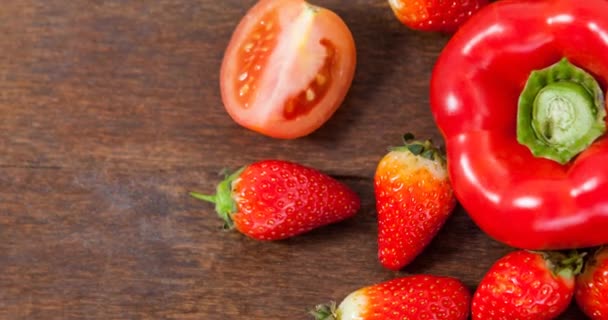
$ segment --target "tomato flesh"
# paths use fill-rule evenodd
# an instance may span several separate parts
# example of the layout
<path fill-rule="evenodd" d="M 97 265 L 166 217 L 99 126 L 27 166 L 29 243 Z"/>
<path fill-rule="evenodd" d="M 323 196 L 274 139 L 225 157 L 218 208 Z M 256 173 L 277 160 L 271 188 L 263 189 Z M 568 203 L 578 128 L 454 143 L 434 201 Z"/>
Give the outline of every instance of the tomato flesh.
<path fill-rule="evenodd" d="M 284 108 L 284 117 L 289 120 L 308 113 L 315 107 L 327 92 L 332 79 L 331 69 L 334 57 L 334 49 L 330 42 L 322 39 L 321 44 L 326 47 L 327 55 L 324 64 L 306 89 L 301 91 L 297 96 L 288 100 L 287 101 Z"/>
<path fill-rule="evenodd" d="M 245 127 L 272 137 L 290 139 L 307 135 L 323 125 L 341 105 L 351 84 L 354 75 L 356 56 L 354 41 L 346 24 L 331 11 L 311 5 L 301 0 L 260 0 L 244 17 L 235 31 L 224 56 L 221 73 L 222 100 L 227 111 L 236 122 Z"/>
<path fill-rule="evenodd" d="M 250 101 L 257 88 L 257 83 L 262 71 L 262 66 L 266 64 L 272 49 L 276 46 L 277 34 L 280 31 L 278 26 L 276 12 L 272 11 L 264 16 L 257 24 L 248 37 L 248 41 L 245 41 L 241 46 L 238 59 L 239 67 L 240 72 L 236 74 L 235 82 L 235 87 L 238 88 L 238 92 L 239 102 L 242 103 L 242 107 L 247 108 L 250 106 Z"/>

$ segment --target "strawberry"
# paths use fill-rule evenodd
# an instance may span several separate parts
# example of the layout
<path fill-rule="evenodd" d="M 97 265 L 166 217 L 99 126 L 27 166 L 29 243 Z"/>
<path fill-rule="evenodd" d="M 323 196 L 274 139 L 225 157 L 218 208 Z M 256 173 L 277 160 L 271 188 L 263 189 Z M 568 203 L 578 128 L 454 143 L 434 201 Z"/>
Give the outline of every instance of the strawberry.
<path fill-rule="evenodd" d="M 468 318 L 471 294 L 464 284 L 456 278 L 430 275 L 413 275 L 391 280 L 359 289 L 351 293 L 342 301 L 337 309 L 333 303 L 329 305 L 319 305 L 310 313 L 318 320 L 396 320 L 409 319 L 413 320 L 426 319 L 449 320 L 464 320 Z"/>
<path fill-rule="evenodd" d="M 382 158 L 377 166 L 374 179 L 375 187 L 376 207 L 378 215 L 378 257 L 383 266 L 392 270 L 398 270 L 408 264 L 423 251 L 444 224 L 454 208 L 456 201 L 449 179 L 444 159 L 430 141 L 419 142 L 414 140 L 412 135 L 408 134 L 404 137 L 406 145 L 401 147 L 394 148 Z"/>
<path fill-rule="evenodd" d="M 389 0 L 390 6 L 398 20 L 412 29 L 424 31 L 454 32 L 471 16 L 488 3 L 488 0 L 470 0 L 458 1 L 436 0 Z"/>
<path fill-rule="evenodd" d="M 283 239 L 304 233 L 318 227 L 343 220 L 354 215 L 360 207 L 360 200 L 357 194 L 342 183 L 319 171 L 296 163 L 278 160 L 264 160 L 247 165 L 229 176 L 219 184 L 215 195 L 204 195 L 197 193 L 190 194 L 198 199 L 215 203 L 217 213 L 225 222 L 225 228 L 235 228 L 242 233 L 252 238 L 260 240 L 276 240 Z"/>
<path fill-rule="evenodd" d="M 496 261 L 482 279 L 473 297 L 472 308 L 472 319 L 476 320 L 527 319 L 533 320 L 553 319 L 566 310 L 572 300 L 575 283 L 575 275 L 579 272 L 583 263 L 582 255 L 575 252 L 568 255 L 557 252 L 534 252 L 521 250 L 509 253 Z"/>
<path fill-rule="evenodd" d="M 577 304 L 587 316 L 594 320 L 604 320 L 608 319 L 608 247 L 603 247 L 598 250 L 586 263 L 584 270 L 576 279 L 575 299 Z"/>

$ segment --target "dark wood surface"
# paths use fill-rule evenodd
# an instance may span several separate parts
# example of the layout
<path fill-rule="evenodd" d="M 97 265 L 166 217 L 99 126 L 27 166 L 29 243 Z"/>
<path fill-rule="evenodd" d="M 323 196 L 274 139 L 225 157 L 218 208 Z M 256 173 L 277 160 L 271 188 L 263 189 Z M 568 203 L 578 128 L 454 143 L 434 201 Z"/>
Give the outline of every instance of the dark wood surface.
<path fill-rule="evenodd" d="M 219 92 L 219 65 L 233 28 L 254 0 L 172 0 L 143 1 L 101 0 L 27 0 L 4 2 L 0 14 L 0 262 L 0 319 L 307 319 L 307 310 L 316 303 L 341 299 L 354 289 L 406 274 L 427 273 L 459 277 L 473 290 L 494 260 L 511 250 L 483 235 L 459 207 L 427 250 L 414 263 L 397 273 L 383 269 L 376 260 L 376 225 L 372 181 L 375 166 L 388 146 L 400 143 L 400 135 L 407 131 L 442 141 L 428 108 L 428 85 L 432 65 L 449 36 L 409 31 L 395 20 L 385 0 L 319 0 L 315 3 L 332 9 L 344 18 L 356 38 L 359 62 L 355 79 L 344 105 L 326 125 L 308 137 L 290 141 L 270 139 L 237 126 L 224 111 Z M 212 192 L 223 168 L 233 169 L 247 163 L 267 158 L 287 159 L 318 168 L 351 186 L 362 198 L 362 208 L 355 218 L 285 241 L 270 243 L 255 242 L 235 232 L 223 232 L 211 205 L 194 200 L 186 194 L 191 190 Z M 582 319 L 582 315 L 573 306 L 562 319 Z"/>

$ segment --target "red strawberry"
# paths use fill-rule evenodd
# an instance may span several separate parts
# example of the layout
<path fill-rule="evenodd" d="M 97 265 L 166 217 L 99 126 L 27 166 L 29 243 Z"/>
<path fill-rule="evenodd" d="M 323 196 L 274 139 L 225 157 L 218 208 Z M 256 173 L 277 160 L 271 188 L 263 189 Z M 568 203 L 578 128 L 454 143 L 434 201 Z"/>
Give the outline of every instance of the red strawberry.
<path fill-rule="evenodd" d="M 594 320 L 604 320 L 608 319 L 608 247 L 603 247 L 596 252 L 593 257 L 587 261 L 583 273 L 577 276 L 576 283 L 575 298 L 578 305 L 588 317 Z"/>
<path fill-rule="evenodd" d="M 567 255 L 557 252 L 535 252 L 520 250 L 509 253 L 497 261 L 484 276 L 474 295 L 472 305 L 472 319 L 486 320 L 490 319 L 497 320 L 525 319 L 536 320 L 553 319 L 566 310 L 570 303 L 574 294 L 575 276 L 581 270 L 583 261 L 582 256 L 576 253 Z"/>
<path fill-rule="evenodd" d="M 460 1 L 426 0 L 389 0 L 389 4 L 395 15 L 403 24 L 413 29 L 425 31 L 430 31 L 453 32 L 471 16 L 488 3 L 488 0 L 464 0 Z"/>
<path fill-rule="evenodd" d="M 465 320 L 468 316 L 471 297 L 470 293 L 463 283 L 454 278 L 429 275 L 416 275 L 395 279 L 356 290 L 347 296 L 336 309 L 335 304 L 318 306 L 310 313 L 318 320 L 398 320 L 405 319 L 420 320 L 425 319 L 448 320 Z"/>
<path fill-rule="evenodd" d="M 378 253 L 381 264 L 387 268 L 397 270 L 408 264 L 423 251 L 443 225 L 451 213 L 456 203 L 452 188 L 450 184 L 444 159 L 429 141 L 422 142 L 414 141 L 412 135 L 405 135 L 406 146 L 394 148 L 382 158 L 377 167 L 374 180 L 375 184 L 376 207 L 378 214 Z"/>
<path fill-rule="evenodd" d="M 307 232 L 318 227 L 343 220 L 354 215 L 360 207 L 360 200 L 357 194 L 340 182 L 314 169 L 290 162 L 277 160 L 265 160 L 248 165 L 229 176 L 217 186 L 217 194 L 212 196 L 191 193 L 195 198 L 215 203 L 217 212 L 221 218 L 225 220 L 227 229 L 234 227 L 240 232 L 252 238 L 260 240 L 279 240 Z"/>

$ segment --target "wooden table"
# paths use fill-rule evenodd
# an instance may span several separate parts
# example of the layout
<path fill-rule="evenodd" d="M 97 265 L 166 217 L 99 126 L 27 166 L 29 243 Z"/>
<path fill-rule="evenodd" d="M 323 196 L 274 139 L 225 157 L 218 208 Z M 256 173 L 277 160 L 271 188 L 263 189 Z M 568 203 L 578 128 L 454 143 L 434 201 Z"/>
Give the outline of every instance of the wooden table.
<path fill-rule="evenodd" d="M 163 0 L 153 1 L 87 0 L 27 0 L 2 3 L 0 22 L 0 319 L 308 319 L 307 310 L 317 303 L 342 299 L 347 293 L 362 286 L 408 274 L 425 273 L 456 276 L 473 290 L 491 263 L 511 249 L 490 239 L 479 230 L 459 207 L 428 249 L 413 263 L 397 274 L 382 268 L 376 258 L 376 217 L 372 183 L 375 166 L 388 147 L 400 143 L 401 134 L 407 131 L 442 141 L 428 108 L 428 88 L 431 69 L 448 36 L 411 31 L 396 22 L 385 0 L 319 0 L 315 3 L 334 9 L 350 25 L 358 46 L 358 68 L 352 88 L 343 106 L 328 123 L 309 137 L 290 141 L 274 140 L 236 126 L 224 110 L 219 93 L 219 64 L 234 26 L 255 0 Z M 285 241 L 270 243 L 255 242 L 235 232 L 223 232 L 211 205 L 189 198 L 188 190 L 212 192 L 223 168 L 234 169 L 246 163 L 267 158 L 287 159 L 318 168 L 351 186 L 362 198 L 362 207 L 356 218 Z M 573 307 L 561 319 L 582 319 L 582 315 Z"/>

